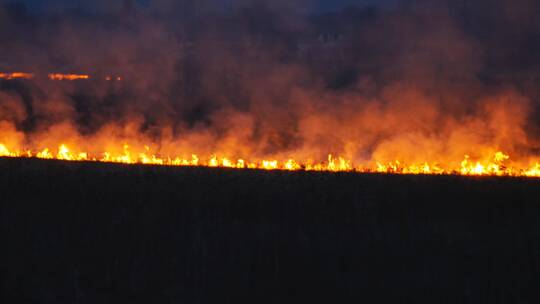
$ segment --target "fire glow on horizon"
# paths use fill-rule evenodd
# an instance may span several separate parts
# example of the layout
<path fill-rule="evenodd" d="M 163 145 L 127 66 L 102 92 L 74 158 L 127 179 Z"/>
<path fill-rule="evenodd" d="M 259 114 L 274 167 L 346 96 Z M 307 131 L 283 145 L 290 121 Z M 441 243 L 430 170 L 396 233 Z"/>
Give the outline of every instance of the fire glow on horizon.
<path fill-rule="evenodd" d="M 94 78 L 90 75 L 86 74 L 74 74 L 52 73 L 47 74 L 47 79 L 54 81 L 67 81 L 84 80 L 88 80 Z M 15 80 L 19 79 L 24 80 L 31 80 L 37 77 L 36 73 L 20 72 L 9 72 L 11 73 L 0 72 L 0 79 L 9 80 Z M 102 78 L 107 81 L 114 81 L 112 80 L 121 81 L 123 78 L 119 76 L 111 76 L 109 75 Z"/>
<path fill-rule="evenodd" d="M 17 157 L 64 160 L 65 161 L 88 161 L 112 163 L 158 165 L 175 166 L 190 166 L 213 167 L 244 169 L 281 170 L 295 171 L 300 170 L 313 171 L 374 173 L 407 174 L 446 175 L 487 176 L 511 176 L 540 177 L 540 161 L 525 167 L 506 166 L 506 162 L 511 158 L 502 152 L 495 152 L 491 158 L 473 160 L 467 155 L 459 162 L 459 166 L 452 167 L 444 164 L 427 162 L 412 164 L 403 163 L 398 160 L 387 163 L 376 162 L 370 165 L 355 165 L 350 160 L 337 156 L 329 155 L 325 162 L 315 162 L 309 159 L 301 161 L 293 158 L 280 160 L 276 159 L 261 159 L 257 160 L 240 158 L 236 159 L 223 156 L 219 157 L 215 154 L 203 159 L 194 153 L 189 157 L 167 156 L 161 156 L 154 153 L 148 146 L 144 146 L 143 151 L 133 151 L 128 144 L 123 144 L 121 153 L 103 152 L 99 155 L 92 155 L 77 148 L 73 149 L 64 144 L 60 144 L 56 149 L 44 148 L 39 151 L 11 149 L 4 144 L 0 143 L 0 157 Z"/>
<path fill-rule="evenodd" d="M 249 1 L 236 1 L 225 15 L 215 14 L 212 5 L 178 5 L 157 1 L 154 8 L 97 13 L 79 19 L 69 13 L 49 18 L 27 15 L 29 22 L 17 22 L 18 15 L 6 11 L 6 26 L 2 27 L 8 46 L 2 53 L 0 77 L 0 156 L 140 164 L 199 166 L 262 169 L 372 172 L 388 173 L 517 176 L 540 176 L 540 91 L 537 84 L 540 75 L 538 54 L 529 42 L 537 39 L 538 24 L 534 14 L 540 7 L 536 1 L 497 1 L 487 15 L 483 5 L 464 6 L 447 0 L 444 5 L 423 5 L 385 10 L 360 9 L 337 11 L 329 15 L 311 16 L 296 12 L 296 7 L 263 0 L 261 5 L 249 5 Z"/>
<path fill-rule="evenodd" d="M 9 122 L 0 123 L 0 157 L 54 159 L 68 161 L 87 161 L 113 163 L 177 166 L 192 166 L 295 171 L 299 170 L 312 171 L 411 174 L 457 175 L 478 176 L 507 176 L 540 177 L 540 157 L 536 155 L 513 155 L 499 145 L 483 144 L 477 147 L 468 147 L 464 144 L 458 147 L 463 154 L 446 155 L 437 149 L 430 151 L 428 159 L 410 158 L 418 147 L 404 146 L 398 142 L 394 145 L 382 149 L 384 157 L 373 156 L 364 161 L 337 153 L 325 153 L 324 140 L 316 143 L 316 149 L 269 154 L 254 153 L 250 143 L 240 149 L 218 148 L 202 149 L 194 147 L 193 142 L 187 141 L 178 146 L 173 142 L 166 143 L 152 140 L 137 131 L 127 140 L 120 135 L 122 128 L 136 130 L 138 127 L 117 126 L 110 130 L 105 130 L 95 137 L 86 137 L 77 133 L 75 126 L 68 124 L 65 130 L 63 124 L 59 125 L 59 132 L 72 134 L 66 137 L 59 136 L 57 131 L 43 130 L 40 134 L 41 138 L 36 140 L 33 134 L 24 134 Z M 90 80 L 92 76 L 85 74 L 67 74 L 49 73 L 47 79 L 54 81 Z M 17 72 L 13 73 L 0 73 L 0 79 L 10 80 L 23 79 L 33 80 L 37 75 L 30 73 Z M 505 119 L 506 104 L 501 104 L 489 110 Z M 105 76 L 106 81 L 119 81 L 123 79 L 118 76 Z M 215 140 L 226 142 L 231 138 L 215 138 Z M 248 151 L 238 154 L 238 150 Z M 164 144 L 167 148 L 161 149 Z M 503 128 L 504 133 L 509 132 Z"/>

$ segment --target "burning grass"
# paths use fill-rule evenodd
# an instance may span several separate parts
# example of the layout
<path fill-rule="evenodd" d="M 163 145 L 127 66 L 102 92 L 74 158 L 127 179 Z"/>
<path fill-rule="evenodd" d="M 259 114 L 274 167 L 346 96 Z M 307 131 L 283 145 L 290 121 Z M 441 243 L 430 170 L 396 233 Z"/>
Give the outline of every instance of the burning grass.
<path fill-rule="evenodd" d="M 236 159 L 225 157 L 218 157 L 217 153 L 207 158 L 202 158 L 193 153 L 190 158 L 173 157 L 169 156 L 164 157 L 154 153 L 148 146 L 144 146 L 144 151 L 131 151 L 129 144 L 123 144 L 122 153 L 102 152 L 100 156 L 93 155 L 80 149 L 73 149 L 64 144 L 59 145 L 57 149 L 45 148 L 37 152 L 30 150 L 13 150 L 0 142 L 0 157 L 20 157 L 63 160 L 68 161 L 87 161 L 111 163 L 138 164 L 144 164 L 174 166 L 188 166 L 217 167 L 243 169 L 283 170 L 294 171 L 302 170 L 309 171 L 351 172 L 370 173 L 412 174 L 459 175 L 476 175 L 540 177 L 540 162 L 528 167 L 515 167 L 505 165 L 510 157 L 501 152 L 496 152 L 492 158 L 473 161 L 467 154 L 460 163 L 460 167 L 454 168 L 435 163 L 431 164 L 427 162 L 416 164 L 403 163 L 398 160 L 390 163 L 382 163 L 378 162 L 373 166 L 355 166 L 350 160 L 329 155 L 326 162 L 301 161 L 291 158 L 284 160 L 270 159 L 254 160 Z"/>

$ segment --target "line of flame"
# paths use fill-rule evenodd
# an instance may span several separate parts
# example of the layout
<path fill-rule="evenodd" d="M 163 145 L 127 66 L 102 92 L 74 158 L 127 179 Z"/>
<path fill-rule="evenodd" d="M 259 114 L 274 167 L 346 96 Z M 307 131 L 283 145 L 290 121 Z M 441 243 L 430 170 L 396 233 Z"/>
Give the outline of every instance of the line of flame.
<path fill-rule="evenodd" d="M 143 164 L 177 166 L 196 166 L 247 169 L 286 170 L 293 171 L 297 170 L 314 171 L 351 172 L 406 174 L 466 175 L 471 176 L 509 176 L 540 177 L 540 162 L 536 162 L 527 167 L 521 168 L 505 166 L 505 163 L 510 157 L 502 152 L 496 152 L 489 161 L 471 161 L 470 157 L 465 155 L 458 168 L 445 168 L 441 165 L 426 162 L 417 164 L 404 164 L 398 161 L 387 163 L 378 163 L 374 166 L 354 166 L 351 161 L 340 157 L 328 156 L 327 161 L 318 163 L 308 160 L 303 162 L 293 159 L 279 161 L 274 159 L 253 161 L 242 159 L 234 159 L 212 155 L 204 160 L 193 153 L 190 158 L 172 157 L 163 157 L 152 153 L 147 145 L 143 153 L 131 153 L 129 145 L 124 144 L 123 153 L 115 154 L 104 151 L 100 157 L 92 156 L 86 152 L 73 152 L 67 145 L 62 144 L 53 152 L 49 147 L 36 152 L 28 150 L 12 150 L 4 144 L 0 143 L 0 157 L 23 157 L 72 161 L 89 161 L 130 164 Z"/>
<path fill-rule="evenodd" d="M 0 79 L 9 79 L 7 80 L 14 79 L 33 79 L 35 75 L 31 73 L 17 72 L 13 72 L 15 73 L 0 73 Z"/>
<path fill-rule="evenodd" d="M 89 79 L 90 77 L 89 75 L 83 74 L 67 74 L 51 73 L 53 74 L 48 74 L 48 78 L 51 80 L 68 80 L 73 81 L 71 80 Z"/>
<path fill-rule="evenodd" d="M 87 74 L 69 74 L 55 73 L 51 73 L 47 75 L 48 80 L 59 81 L 65 81 L 84 80 L 88 80 L 92 78 L 92 76 Z M 16 72 L 10 73 L 0 72 L 0 79 L 10 80 L 17 79 L 26 79 L 28 80 L 33 79 L 37 76 L 32 73 L 20 72 Z M 117 76 L 105 76 L 104 79 L 108 81 L 121 81 L 123 77 Z"/>

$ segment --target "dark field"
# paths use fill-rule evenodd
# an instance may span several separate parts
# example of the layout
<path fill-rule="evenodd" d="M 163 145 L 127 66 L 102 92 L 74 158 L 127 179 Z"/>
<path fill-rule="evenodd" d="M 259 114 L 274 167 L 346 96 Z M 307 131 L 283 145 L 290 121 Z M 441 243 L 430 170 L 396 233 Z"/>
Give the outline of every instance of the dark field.
<path fill-rule="evenodd" d="M 540 180 L 501 178 L 469 178 L 449 176 L 408 176 L 271 172 L 135 166 L 14 159 L 0 159 L 0 191 L 2 206 L 2 303 L 235 303 L 242 301 L 253 303 L 515 303 L 537 303 L 535 296 L 540 268 Z"/>

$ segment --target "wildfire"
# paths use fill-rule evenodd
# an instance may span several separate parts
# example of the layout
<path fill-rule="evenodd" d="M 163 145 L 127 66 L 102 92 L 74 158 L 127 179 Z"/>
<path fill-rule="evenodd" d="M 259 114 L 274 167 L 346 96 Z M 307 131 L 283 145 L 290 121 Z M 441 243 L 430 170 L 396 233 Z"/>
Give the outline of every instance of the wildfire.
<path fill-rule="evenodd" d="M 94 77 L 90 75 L 86 74 L 69 74 L 55 73 L 46 74 L 48 79 L 54 81 L 65 81 L 84 80 L 88 80 Z M 26 79 L 28 80 L 33 79 L 37 76 L 32 73 L 20 72 L 8 73 L 0 72 L 0 79 L 10 80 L 19 79 Z M 107 81 L 122 81 L 122 76 L 106 76 L 103 78 Z"/>
<path fill-rule="evenodd" d="M 70 80 L 68 81 L 79 80 L 84 79 L 85 80 L 90 78 L 90 76 L 85 74 L 66 74 L 52 73 L 47 75 L 50 80 L 60 80 L 58 81 L 65 80 Z"/>
<path fill-rule="evenodd" d="M 0 79 L 4 79 L 8 80 L 15 79 L 32 79 L 34 78 L 34 74 L 30 73 L 19 72 L 15 72 L 13 73 L 0 73 Z"/>
<path fill-rule="evenodd" d="M 83 148 L 56 140 L 63 138 L 55 138 L 52 145 L 38 142 L 19 140 L 19 132 L 10 127 L 4 130 L 0 127 L 0 157 L 19 157 L 62 160 L 67 161 L 88 161 L 131 164 L 144 164 L 174 166 L 190 166 L 297 171 L 361 172 L 372 173 L 454 175 L 479 176 L 513 176 L 540 177 L 540 157 L 532 156 L 514 155 L 518 160 L 498 149 L 483 150 L 481 155 L 463 155 L 469 149 L 462 149 L 457 153 L 453 153 L 452 159 L 445 158 L 446 152 L 431 153 L 428 159 L 421 158 L 411 162 L 410 147 L 402 149 L 399 142 L 387 142 L 390 146 L 387 153 L 373 154 L 369 161 L 355 163 L 355 159 L 329 154 L 325 158 L 319 153 L 319 158 L 314 159 L 297 156 L 294 152 L 286 157 L 273 155 L 260 158 L 249 155 L 230 154 L 222 151 L 204 155 L 185 151 L 170 154 L 140 143 L 148 140 L 135 138 L 132 142 L 115 147 L 87 145 Z M 123 81 L 122 77 L 115 75 L 100 76 L 83 74 L 69 74 L 51 73 L 46 76 L 50 81 L 67 81 L 97 79 L 109 81 Z M 506 121 L 518 126 L 522 123 L 519 119 L 514 123 L 512 114 L 503 115 L 510 104 L 498 103 L 492 104 L 488 111 L 482 111 L 497 120 Z M 10 80 L 15 79 L 31 79 L 42 76 L 24 72 L 4 73 L 0 72 L 0 79 Z M 408 125 L 408 121 L 401 121 L 399 116 L 386 116 L 375 111 L 375 116 L 358 116 L 368 120 L 377 117 Z M 12 100 L 5 104 L 6 117 L 19 117 L 10 113 L 19 111 Z M 309 129 L 313 122 L 309 116 L 305 116 L 303 121 L 305 129 Z M 512 106 L 512 111 L 519 116 L 524 107 Z M 7 144 L 12 142 L 26 142 L 30 147 Z M 506 129 L 502 129 L 500 134 L 521 134 L 518 132 L 510 132 Z M 324 122 L 328 118 L 324 115 L 314 115 Z M 483 128 L 493 128 L 494 124 L 487 124 Z M 462 138 L 462 134 L 457 129 L 458 138 Z M 476 128 L 480 120 L 471 125 Z M 512 152 L 516 150 L 504 145 Z M 491 146 L 483 145 L 482 150 Z M 12 124 L 7 119 L 7 127 Z M 471 138 L 465 137 L 466 142 Z M 380 156 L 383 160 L 378 160 Z"/>
<path fill-rule="evenodd" d="M 207 158 L 202 158 L 194 154 L 189 157 L 162 156 L 152 152 L 149 146 L 144 146 L 143 151 L 134 152 L 128 144 L 124 144 L 120 153 L 104 152 L 99 155 L 91 155 L 90 153 L 71 148 L 64 144 L 60 144 L 56 149 L 46 148 L 37 151 L 12 149 L 5 144 L 0 143 L 0 157 L 19 157 L 62 160 L 67 161 L 88 161 L 112 163 L 161 165 L 172 166 L 193 166 L 247 169 L 281 170 L 294 171 L 298 170 L 313 171 L 348 172 L 407 174 L 452 175 L 481 176 L 509 176 L 540 177 L 540 162 L 536 162 L 524 167 L 507 166 L 506 162 L 510 160 L 510 156 L 498 151 L 489 159 L 474 161 L 466 154 L 458 167 L 452 167 L 431 163 L 405 164 L 397 160 L 389 163 L 382 163 L 378 162 L 371 166 L 356 166 L 349 160 L 329 154 L 326 161 L 317 163 L 310 160 L 301 161 L 292 158 L 283 160 L 271 159 L 252 160 L 236 159 L 212 155 Z"/>

